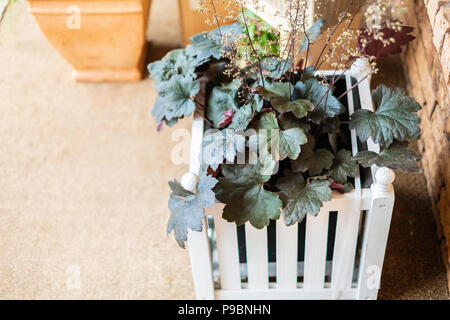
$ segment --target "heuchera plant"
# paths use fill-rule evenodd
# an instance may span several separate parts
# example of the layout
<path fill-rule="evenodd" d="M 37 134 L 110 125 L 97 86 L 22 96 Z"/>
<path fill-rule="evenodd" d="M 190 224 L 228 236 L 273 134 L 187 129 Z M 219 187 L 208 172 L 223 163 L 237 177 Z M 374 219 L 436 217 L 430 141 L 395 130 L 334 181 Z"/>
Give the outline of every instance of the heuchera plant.
<path fill-rule="evenodd" d="M 149 64 L 149 70 L 159 95 L 153 113 L 161 129 L 164 124 L 172 128 L 179 119 L 196 114 L 203 117 L 208 127 L 216 130 L 206 134 L 203 143 L 202 169 L 195 193 L 187 190 L 176 180 L 169 183 L 172 193 L 168 204 L 172 214 L 168 226 L 168 232 L 174 231 L 177 242 L 183 247 L 189 230 L 202 231 L 203 209 L 214 205 L 216 199 L 225 204 L 223 218 L 238 225 L 249 223 L 260 229 L 283 216 L 287 225 L 293 225 L 303 220 L 307 214 L 317 215 L 324 201 L 332 200 L 332 189 L 344 193 L 353 190 L 352 179 L 357 174 L 358 162 L 362 167 L 380 166 L 412 172 L 420 172 L 417 162 L 419 158 L 414 151 L 407 149 L 407 141 L 420 138 L 418 111 L 421 107 L 401 89 L 380 86 L 371 93 L 376 112 L 360 109 L 349 118 L 345 96 L 361 83 L 357 83 L 348 91 L 337 95 L 334 90 L 345 73 L 359 57 L 369 60 L 372 72 L 377 72 L 377 59 L 402 51 L 400 47 L 415 38 L 408 34 L 414 30 L 394 20 L 355 31 L 351 27 L 354 18 L 349 12 L 353 2 L 339 18 L 338 26 L 348 26 L 337 36 L 338 27 L 330 28 L 321 36 L 325 20 L 319 19 L 307 30 L 306 23 L 307 2 L 290 0 L 291 5 L 285 19 L 289 21 L 289 32 L 277 31 L 253 14 L 247 11 L 241 1 L 235 4 L 240 11 L 238 22 L 221 26 L 212 0 L 211 3 L 218 29 L 193 36 L 188 48 L 171 51 L 163 60 Z M 364 151 L 352 157 L 349 129 L 354 129 L 362 144 L 371 139 L 381 147 L 380 153 Z M 321 77 L 315 72 L 326 61 L 337 69 L 332 77 Z M 319 40 L 325 41 L 317 61 L 312 61 L 311 46 Z M 354 49 L 348 49 L 345 44 L 354 40 Z M 255 158 L 255 140 L 260 154 Z M 262 149 L 270 151 L 261 154 Z"/>

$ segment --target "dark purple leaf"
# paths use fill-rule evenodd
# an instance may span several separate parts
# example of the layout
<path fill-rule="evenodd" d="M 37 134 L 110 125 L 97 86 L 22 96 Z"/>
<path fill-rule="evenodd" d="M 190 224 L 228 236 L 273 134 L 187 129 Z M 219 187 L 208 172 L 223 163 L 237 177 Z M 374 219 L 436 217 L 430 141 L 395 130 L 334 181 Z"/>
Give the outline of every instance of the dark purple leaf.
<path fill-rule="evenodd" d="M 381 29 L 375 31 L 367 28 L 361 28 L 358 40 L 358 49 L 365 57 L 374 57 L 377 59 L 386 57 L 393 54 L 401 53 L 402 47 L 415 39 L 415 37 L 409 34 L 415 30 L 415 28 L 408 26 L 402 26 L 400 31 L 394 29 L 390 27 L 385 22 Z M 374 38 L 381 36 L 383 40 Z M 390 23 L 395 25 L 395 21 Z M 395 40 L 392 43 L 391 39 Z"/>

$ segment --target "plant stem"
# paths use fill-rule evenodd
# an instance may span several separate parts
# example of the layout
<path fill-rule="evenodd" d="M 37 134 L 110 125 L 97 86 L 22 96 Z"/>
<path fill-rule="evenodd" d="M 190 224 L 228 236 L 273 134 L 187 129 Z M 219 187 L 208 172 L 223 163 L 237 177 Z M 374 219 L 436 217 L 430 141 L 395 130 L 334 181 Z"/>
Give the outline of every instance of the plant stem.
<path fill-rule="evenodd" d="M 202 112 L 196 108 L 196 112 L 199 116 L 203 118 L 205 122 L 213 128 L 214 128 L 214 124 L 208 119 L 206 117 L 203 112 Z M 200 106 L 204 109 L 206 109 L 206 106 L 193 97 L 194 98 L 190 98 L 194 101 L 195 104 Z"/>
<path fill-rule="evenodd" d="M 344 93 L 337 99 L 340 99 L 342 98 L 349 93 L 360 84 L 365 80 L 367 79 L 369 75 L 367 75 L 364 77 Z"/>
<path fill-rule="evenodd" d="M 314 70 L 316 70 L 323 64 L 321 63 L 319 64 L 323 54 L 324 54 L 325 50 L 328 46 L 334 34 L 345 19 L 352 5 L 354 0 L 351 0 L 343 14 L 343 18 L 339 20 L 338 24 L 336 25 L 330 34 L 325 44 L 320 53 L 315 65 Z"/>
<path fill-rule="evenodd" d="M 261 59 L 254 47 L 253 42 L 253 41 L 251 38 L 248 26 L 247 20 L 245 14 L 245 10 L 243 4 L 241 4 L 241 14 L 242 12 L 243 19 L 247 34 L 253 54 L 255 55 L 258 61 L 259 67 L 259 71 L 261 79 L 262 85 L 265 89 L 264 79 L 263 75 Z"/>
<path fill-rule="evenodd" d="M 211 0 L 210 2 L 214 12 L 214 17 L 216 24 L 218 27 L 219 34 L 221 38 L 222 40 L 223 38 L 223 36 L 222 35 L 220 22 L 218 21 L 218 17 L 216 9 L 214 2 L 214 0 Z"/>

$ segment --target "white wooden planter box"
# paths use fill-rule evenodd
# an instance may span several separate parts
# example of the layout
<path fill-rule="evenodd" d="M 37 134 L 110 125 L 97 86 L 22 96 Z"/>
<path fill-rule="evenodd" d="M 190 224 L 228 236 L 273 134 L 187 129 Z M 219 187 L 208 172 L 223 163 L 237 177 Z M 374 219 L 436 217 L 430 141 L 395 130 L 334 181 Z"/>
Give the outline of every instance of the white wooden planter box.
<path fill-rule="evenodd" d="M 304 238 L 299 236 L 297 226 L 287 227 L 282 219 L 276 221 L 276 261 L 269 262 L 267 229 L 257 230 L 249 224 L 245 225 L 245 240 L 246 262 L 241 264 L 239 257 L 237 227 L 221 218 L 223 204 L 217 204 L 205 212 L 204 232 L 190 232 L 188 242 L 196 293 L 198 299 L 346 299 L 376 299 L 378 291 L 394 202 L 394 193 L 392 185 L 395 177 L 393 171 L 386 168 L 373 168 L 368 172 L 374 182 L 370 188 L 362 188 L 360 173 L 355 177 L 355 191 L 344 195 L 334 192 L 332 201 L 325 203 L 317 217 L 307 215 Z M 197 174 L 200 167 L 199 156 L 204 130 L 203 118 L 195 117 L 192 128 L 192 139 L 190 172 Z M 360 93 L 347 96 L 350 115 L 355 111 L 355 105 L 364 109 L 373 110 L 370 88 L 370 80 L 365 80 L 356 90 Z M 353 82 L 365 77 L 361 67 L 364 63 L 359 61 L 345 77 L 347 88 L 351 87 Z M 356 133 L 352 130 L 351 135 L 352 150 L 353 154 L 359 153 Z M 330 213 L 337 214 L 334 235 L 329 234 Z M 183 186 L 187 189 L 194 184 L 190 181 L 188 173 L 182 180 Z M 367 144 L 367 150 L 378 152 L 380 148 L 370 140 Z M 331 260 L 327 260 L 327 251 L 331 242 L 334 248 Z M 304 249 L 304 257 L 297 258 L 299 245 Z M 213 219 L 214 227 L 209 222 Z"/>

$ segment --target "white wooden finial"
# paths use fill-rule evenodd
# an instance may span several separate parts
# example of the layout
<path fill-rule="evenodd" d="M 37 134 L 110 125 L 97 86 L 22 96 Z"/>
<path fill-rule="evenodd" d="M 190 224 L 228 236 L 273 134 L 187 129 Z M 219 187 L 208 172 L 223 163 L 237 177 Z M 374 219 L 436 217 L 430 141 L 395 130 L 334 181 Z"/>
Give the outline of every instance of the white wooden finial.
<path fill-rule="evenodd" d="M 195 174 L 191 172 L 184 174 L 181 180 L 181 185 L 187 190 L 195 193 L 198 180 L 198 176 Z"/>
<path fill-rule="evenodd" d="M 377 188 L 381 191 L 386 191 L 390 190 L 395 179 L 395 175 L 394 171 L 388 168 L 384 167 L 383 168 L 379 168 L 376 173 L 376 179 L 377 183 L 376 184 Z"/>

